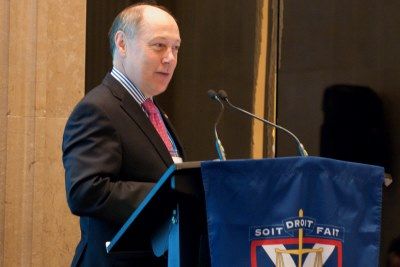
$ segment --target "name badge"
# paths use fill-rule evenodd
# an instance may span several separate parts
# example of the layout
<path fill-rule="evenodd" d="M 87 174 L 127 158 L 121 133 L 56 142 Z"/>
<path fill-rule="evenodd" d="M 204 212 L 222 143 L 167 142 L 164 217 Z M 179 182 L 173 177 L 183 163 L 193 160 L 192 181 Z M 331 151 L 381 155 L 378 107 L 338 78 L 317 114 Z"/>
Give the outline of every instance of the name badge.
<path fill-rule="evenodd" d="M 173 156 L 172 158 L 175 164 L 180 163 L 184 162 L 183 161 L 183 159 L 182 158 L 177 156 Z"/>

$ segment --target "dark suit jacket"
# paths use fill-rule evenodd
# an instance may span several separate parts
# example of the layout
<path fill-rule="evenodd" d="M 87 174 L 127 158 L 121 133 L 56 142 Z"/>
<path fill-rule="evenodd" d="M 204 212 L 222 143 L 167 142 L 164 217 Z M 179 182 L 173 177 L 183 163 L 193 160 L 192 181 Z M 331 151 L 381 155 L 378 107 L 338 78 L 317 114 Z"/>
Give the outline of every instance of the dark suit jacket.
<path fill-rule="evenodd" d="M 150 239 L 147 235 L 139 236 L 133 236 L 131 240 L 134 251 L 112 256 L 106 254 L 105 243 L 111 239 L 129 216 L 137 207 L 161 175 L 173 162 L 171 157 L 162 140 L 141 108 L 121 84 L 108 73 L 100 85 L 88 93 L 75 108 L 67 122 L 63 139 L 63 160 L 66 176 L 66 187 L 68 204 L 73 214 L 80 216 L 81 234 L 81 240 L 77 248 L 72 264 L 74 266 L 160 266 L 164 265 L 165 259 L 156 259 L 152 256 Z M 182 149 L 168 119 L 164 116 L 165 123 L 177 144 L 178 149 L 182 154 Z"/>

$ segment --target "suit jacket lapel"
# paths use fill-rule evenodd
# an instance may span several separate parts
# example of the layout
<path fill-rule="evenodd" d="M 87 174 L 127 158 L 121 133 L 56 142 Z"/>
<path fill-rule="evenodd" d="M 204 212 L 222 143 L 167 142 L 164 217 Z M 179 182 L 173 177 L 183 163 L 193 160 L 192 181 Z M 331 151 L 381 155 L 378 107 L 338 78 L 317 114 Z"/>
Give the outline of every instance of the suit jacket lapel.
<path fill-rule="evenodd" d="M 165 146 L 161 138 L 139 105 L 121 84 L 116 80 L 109 73 L 102 82 L 110 89 L 114 96 L 121 100 L 121 107 L 138 126 L 142 131 L 148 138 L 153 145 L 155 150 L 159 153 L 160 156 L 167 166 L 170 166 L 173 162 L 169 152 Z"/>

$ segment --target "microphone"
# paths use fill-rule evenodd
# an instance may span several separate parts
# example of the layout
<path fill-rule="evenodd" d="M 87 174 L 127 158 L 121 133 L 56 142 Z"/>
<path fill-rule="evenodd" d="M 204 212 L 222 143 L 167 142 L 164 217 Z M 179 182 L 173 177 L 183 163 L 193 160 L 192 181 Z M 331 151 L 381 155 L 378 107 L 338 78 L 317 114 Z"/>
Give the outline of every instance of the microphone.
<path fill-rule="evenodd" d="M 221 107 L 219 114 L 215 123 L 214 124 L 215 145 L 217 152 L 220 160 L 226 160 L 226 157 L 224 148 L 218 136 L 217 127 L 218 124 L 221 118 L 225 108 L 223 103 L 218 96 L 218 94 L 213 90 L 209 90 L 207 93 L 210 98 L 219 102 Z"/>
<path fill-rule="evenodd" d="M 299 155 L 304 156 L 308 156 L 308 154 L 303 145 L 295 135 L 291 132 L 285 128 L 276 124 L 273 123 L 265 119 L 259 117 L 255 115 L 232 104 L 228 99 L 227 93 L 223 90 L 219 90 L 217 96 L 217 98 L 221 99 L 221 100 L 226 102 L 228 105 L 234 109 L 239 111 L 252 117 L 263 122 L 268 125 L 276 128 L 285 132 L 291 136 L 295 141 L 297 145 L 297 148 Z"/>

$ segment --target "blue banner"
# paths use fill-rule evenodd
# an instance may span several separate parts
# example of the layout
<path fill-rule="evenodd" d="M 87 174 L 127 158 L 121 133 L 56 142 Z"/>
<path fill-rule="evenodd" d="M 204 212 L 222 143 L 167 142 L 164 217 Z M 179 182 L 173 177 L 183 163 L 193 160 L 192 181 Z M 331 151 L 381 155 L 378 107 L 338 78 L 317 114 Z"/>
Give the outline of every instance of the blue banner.
<path fill-rule="evenodd" d="M 343 266 L 378 266 L 380 235 L 382 189 L 384 170 L 380 167 L 315 157 L 293 157 L 272 159 L 203 162 L 201 166 L 205 191 L 211 260 L 212 266 L 249 266 L 253 267 L 268 266 L 288 267 Z"/>

